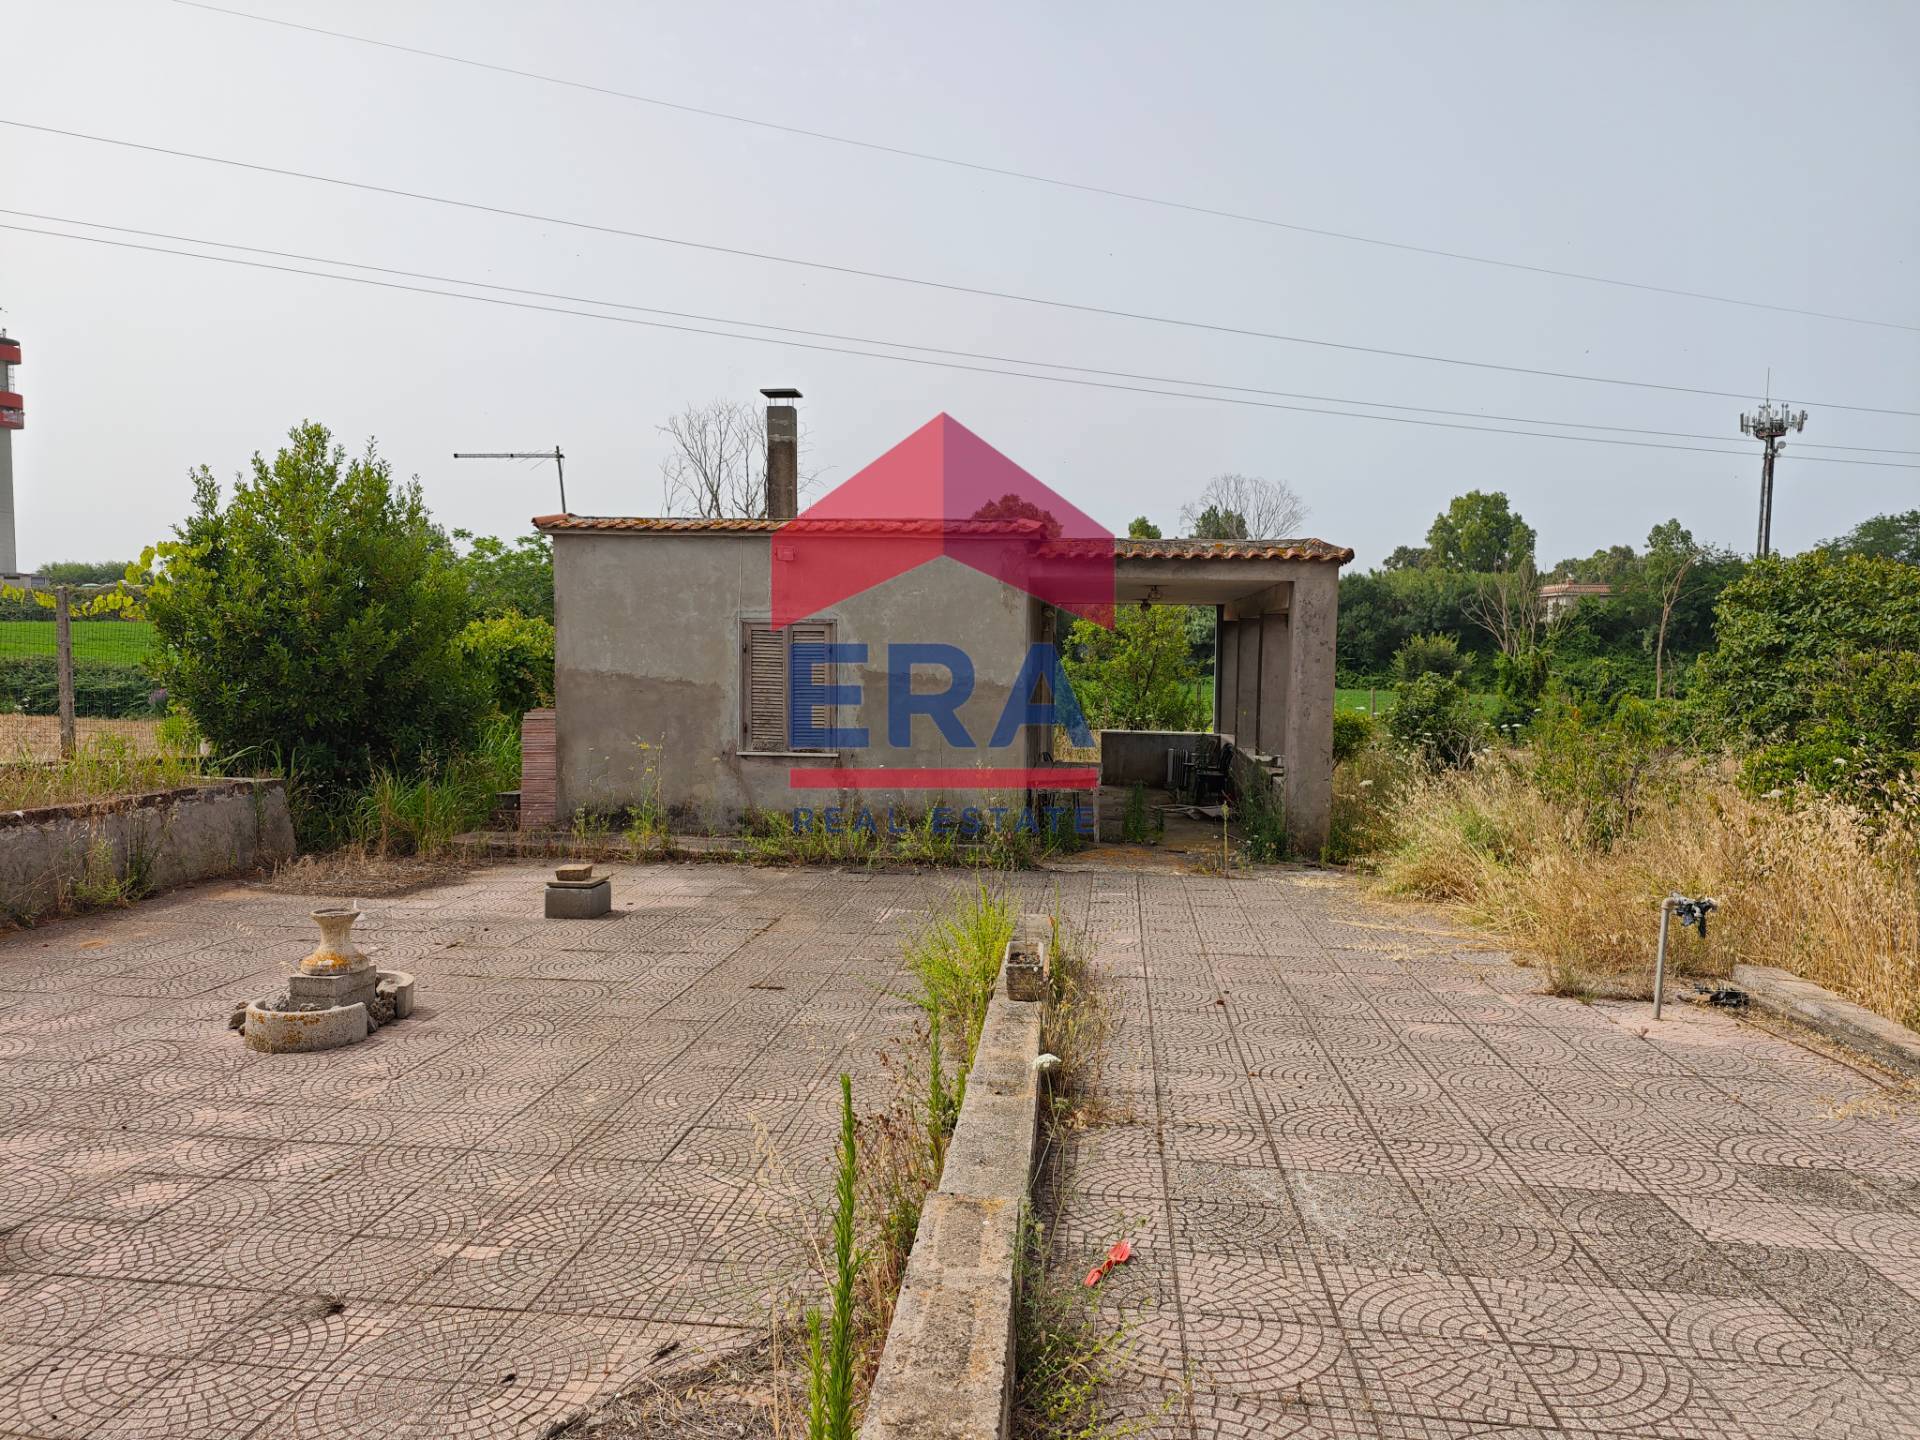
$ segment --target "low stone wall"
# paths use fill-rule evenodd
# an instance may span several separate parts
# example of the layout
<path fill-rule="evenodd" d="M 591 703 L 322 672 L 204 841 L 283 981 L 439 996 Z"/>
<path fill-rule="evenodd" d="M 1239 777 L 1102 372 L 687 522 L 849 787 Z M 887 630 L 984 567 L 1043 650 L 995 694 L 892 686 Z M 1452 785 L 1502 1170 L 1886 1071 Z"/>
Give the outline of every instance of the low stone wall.
<path fill-rule="evenodd" d="M 0 813 L 0 910 L 25 918 L 55 909 L 75 897 L 121 885 L 134 893 L 143 894 L 292 858 L 295 844 L 284 784 L 278 780 L 227 779 L 189 787 L 100 801 Z"/>
<path fill-rule="evenodd" d="M 1849 1048 L 1904 1079 L 1920 1078 L 1920 1034 L 1840 997 L 1813 982 L 1777 968 L 1742 963 L 1734 966 L 1732 983 L 1758 1009 L 1804 1026 Z"/>
<path fill-rule="evenodd" d="M 962 1111 L 948 1150 L 939 1187 L 924 1203 L 901 1291 L 861 1428 L 859 1440 L 1000 1440 L 1008 1434 L 1014 1385 L 1014 1336 L 1018 1259 L 1038 1136 L 1040 1081 L 1033 1064 L 1039 1053 L 1043 1002 L 1012 1000 L 1004 965 L 970 1070 Z"/>
<path fill-rule="evenodd" d="M 1104 785 L 1130 785 L 1165 786 L 1167 779 L 1167 755 L 1174 750 L 1192 750 L 1210 737 L 1202 732 L 1178 732 L 1115 730 L 1098 731 L 1101 761 L 1100 781 Z"/>

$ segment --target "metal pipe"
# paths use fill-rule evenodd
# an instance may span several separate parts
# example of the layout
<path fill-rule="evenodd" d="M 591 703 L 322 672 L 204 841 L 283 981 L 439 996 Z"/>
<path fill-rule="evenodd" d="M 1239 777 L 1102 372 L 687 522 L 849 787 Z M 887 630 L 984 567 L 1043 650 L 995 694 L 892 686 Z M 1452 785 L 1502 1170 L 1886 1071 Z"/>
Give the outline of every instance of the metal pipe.
<path fill-rule="evenodd" d="M 1661 1019 L 1663 1005 L 1666 961 L 1670 923 L 1676 897 L 1670 896 L 1661 901 L 1659 935 L 1656 959 L 1656 969 L 1654 982 L 1653 1017 L 1656 1022 Z"/>

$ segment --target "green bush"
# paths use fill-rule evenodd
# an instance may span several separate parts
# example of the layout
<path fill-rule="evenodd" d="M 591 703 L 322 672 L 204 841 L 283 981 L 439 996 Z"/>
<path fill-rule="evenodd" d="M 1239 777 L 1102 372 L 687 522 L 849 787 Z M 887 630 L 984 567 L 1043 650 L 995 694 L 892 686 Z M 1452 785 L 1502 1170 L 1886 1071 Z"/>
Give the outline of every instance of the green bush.
<path fill-rule="evenodd" d="M 1396 687 L 1405 685 L 1425 674 L 1437 674 L 1447 678 L 1459 678 L 1472 663 L 1472 658 L 1460 652 L 1458 642 L 1454 636 L 1440 633 L 1413 635 L 1396 651 L 1393 658 L 1392 673 Z"/>
<path fill-rule="evenodd" d="M 481 679 L 493 709 L 503 715 L 516 716 L 553 704 L 555 635 L 551 621 L 510 613 L 471 621 L 456 640 L 458 649 Z"/>
<path fill-rule="evenodd" d="M 195 475 L 195 508 L 169 541 L 142 558 L 152 573 L 146 605 L 161 645 L 154 667 L 218 753 L 274 756 L 317 789 L 350 785 L 382 765 L 410 773 L 425 756 L 454 754 L 469 737 L 485 709 L 478 682 L 455 643 L 469 616 L 469 587 L 445 535 L 432 523 L 417 483 L 397 484 L 373 448 L 351 462 L 322 425 L 298 425 L 271 463 L 257 454 L 223 507 L 218 483 L 204 466 Z"/>
<path fill-rule="evenodd" d="M 1386 728 L 1395 741 L 1435 769 L 1464 765 L 1485 739 L 1485 724 L 1467 692 L 1456 679 L 1429 671 L 1399 689 L 1386 715 Z"/>
<path fill-rule="evenodd" d="M 1608 712 L 1555 693 L 1535 724 L 1531 775 L 1539 791 L 1577 816 L 1584 841 L 1595 848 L 1608 848 L 1629 834 L 1670 749 L 1664 743 L 1659 709 L 1651 703 L 1628 695 Z"/>
<path fill-rule="evenodd" d="M 77 661 L 74 668 L 75 716 L 106 718 L 148 718 L 162 713 L 150 702 L 157 683 L 139 667 Z M 57 661 L 51 657 L 25 657 L 0 660 L 0 710 L 31 715 L 58 714 L 58 684 Z"/>
<path fill-rule="evenodd" d="M 1697 665 L 1691 698 L 1701 714 L 1727 738 L 1752 751 L 1745 765 L 1748 782 L 1764 790 L 1799 782 L 1870 804 L 1893 782 L 1920 769 L 1920 568 L 1893 559 L 1817 551 L 1788 559 L 1775 557 L 1758 562 L 1720 597 L 1717 648 Z"/>
<path fill-rule="evenodd" d="M 1332 746 L 1333 761 L 1336 766 L 1353 758 L 1372 743 L 1377 733 L 1377 727 L 1372 717 L 1363 711 L 1351 710 L 1337 710 L 1333 715 Z"/>

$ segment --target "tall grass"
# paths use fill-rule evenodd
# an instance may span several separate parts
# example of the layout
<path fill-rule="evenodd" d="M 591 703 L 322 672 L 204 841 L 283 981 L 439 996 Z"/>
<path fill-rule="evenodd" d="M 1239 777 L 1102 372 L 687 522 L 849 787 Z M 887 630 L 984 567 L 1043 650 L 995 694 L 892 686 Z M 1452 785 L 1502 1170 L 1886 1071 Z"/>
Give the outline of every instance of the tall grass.
<path fill-rule="evenodd" d="M 512 716 L 491 716 L 471 748 L 442 762 L 428 762 L 412 773 L 379 767 L 364 787 L 343 797 L 312 797 L 307 805 L 307 829 L 316 829 L 378 854 L 441 854 L 456 836 L 484 825 L 500 792 L 520 784 L 520 728 Z"/>
<path fill-rule="evenodd" d="M 1736 961 L 1777 966 L 1807 977 L 1901 1023 L 1920 1023 L 1920 797 L 1910 797 L 1870 816 L 1827 797 L 1790 794 L 1757 798 L 1738 787 L 1728 767 L 1687 763 L 1667 773 L 1627 830 L 1603 845 L 1594 842 L 1590 809 L 1542 793 L 1523 752 L 1485 757 L 1471 771 L 1411 779 L 1390 794 L 1369 821 L 1381 883 L 1391 892 L 1449 904 L 1546 968 L 1552 987 L 1563 992 L 1648 996 L 1660 899 L 1671 892 L 1712 895 L 1721 902 L 1705 940 L 1680 935 L 1669 956 L 1678 972 L 1724 977 Z"/>
<path fill-rule="evenodd" d="M 808 1440 L 854 1440 L 855 1360 L 855 1288 L 865 1259 L 855 1240 L 858 1152 L 850 1075 L 840 1075 L 842 1100 L 840 1141 L 837 1153 L 835 1204 L 832 1225 L 833 1267 L 829 1280 L 831 1310 L 824 1338 L 819 1310 L 810 1308 L 805 1318 L 808 1368 Z"/>

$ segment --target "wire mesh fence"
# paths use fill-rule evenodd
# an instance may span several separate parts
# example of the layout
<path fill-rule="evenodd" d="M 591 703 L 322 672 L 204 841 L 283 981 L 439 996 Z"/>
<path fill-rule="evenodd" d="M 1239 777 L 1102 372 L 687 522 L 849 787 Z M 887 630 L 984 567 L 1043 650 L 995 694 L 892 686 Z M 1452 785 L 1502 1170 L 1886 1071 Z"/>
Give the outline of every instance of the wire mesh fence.
<path fill-rule="evenodd" d="M 39 595 L 11 590 L 0 596 L 0 763 L 55 760 L 88 740 L 109 735 L 145 754 L 159 747 L 158 729 L 167 700 L 146 664 L 156 644 L 150 622 L 90 606 L 99 589 L 62 587 Z"/>

